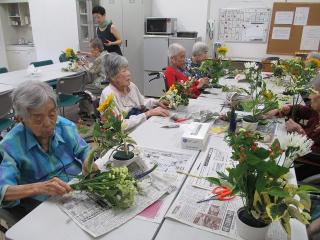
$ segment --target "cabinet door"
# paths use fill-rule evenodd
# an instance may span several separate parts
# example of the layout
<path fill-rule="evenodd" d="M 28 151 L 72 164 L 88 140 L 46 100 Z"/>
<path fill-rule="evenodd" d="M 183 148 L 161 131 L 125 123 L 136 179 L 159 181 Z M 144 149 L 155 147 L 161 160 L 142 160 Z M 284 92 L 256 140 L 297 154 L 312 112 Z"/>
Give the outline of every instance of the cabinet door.
<path fill-rule="evenodd" d="M 124 54 L 129 62 L 129 68 L 132 72 L 133 82 L 137 85 L 141 92 L 145 91 L 144 90 L 143 63 L 143 47 L 144 25 L 144 8 L 142 0 L 123 0 L 123 30 L 124 34 L 123 38 L 124 42 Z"/>
<path fill-rule="evenodd" d="M 8 60 L 9 70 L 12 71 L 24 69 L 26 68 L 28 64 L 26 62 L 26 51 L 12 50 L 8 51 L 7 52 L 7 56 Z"/>
<path fill-rule="evenodd" d="M 99 24 L 96 24 L 93 17 L 92 12 L 93 7 L 100 5 L 100 0 L 87 0 L 87 7 L 89 12 L 88 14 L 89 32 L 90 39 L 92 39 L 96 37 L 97 36 L 96 29 L 98 25 Z"/>
<path fill-rule="evenodd" d="M 88 5 L 86 0 L 77 0 L 77 6 L 78 22 L 79 40 L 79 44 L 80 50 L 84 51 L 88 51 L 89 50 L 90 30 L 90 23 L 88 20 L 89 18 L 89 14 L 91 14 L 90 9 L 89 11 Z"/>

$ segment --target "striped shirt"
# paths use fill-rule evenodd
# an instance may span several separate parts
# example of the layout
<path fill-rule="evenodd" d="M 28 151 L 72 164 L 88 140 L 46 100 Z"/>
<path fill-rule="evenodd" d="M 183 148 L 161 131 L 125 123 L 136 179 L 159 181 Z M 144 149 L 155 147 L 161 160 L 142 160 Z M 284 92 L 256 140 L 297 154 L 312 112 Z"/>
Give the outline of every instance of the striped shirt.
<path fill-rule="evenodd" d="M 30 130 L 20 123 L 11 130 L 0 143 L 0 153 L 3 159 L 0 164 L 0 207 L 11 207 L 19 205 L 19 201 L 7 202 L 3 200 L 6 191 L 9 186 L 27 184 L 46 181 L 54 177 L 57 177 L 66 182 L 69 180 L 68 174 L 72 175 L 79 174 L 82 168 L 82 163 L 86 157 L 90 150 L 89 146 L 80 136 L 77 131 L 76 125 L 70 121 L 62 117 L 58 117 L 54 133 L 51 139 L 48 153 L 44 151 Z M 49 196 L 34 196 L 33 198 L 40 201 L 46 200 Z"/>

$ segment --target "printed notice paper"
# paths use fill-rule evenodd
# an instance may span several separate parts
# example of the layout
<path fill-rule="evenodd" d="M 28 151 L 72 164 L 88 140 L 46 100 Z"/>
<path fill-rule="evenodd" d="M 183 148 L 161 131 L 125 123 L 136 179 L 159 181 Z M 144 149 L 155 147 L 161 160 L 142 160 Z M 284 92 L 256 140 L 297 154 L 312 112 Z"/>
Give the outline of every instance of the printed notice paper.
<path fill-rule="evenodd" d="M 274 25 L 275 24 L 292 24 L 293 20 L 294 12 L 292 11 L 277 11 L 275 15 Z"/>
<path fill-rule="evenodd" d="M 290 39 L 290 35 L 291 29 L 290 27 L 273 27 L 272 34 L 272 39 L 277 40 L 288 40 Z"/>
<path fill-rule="evenodd" d="M 302 26 L 307 25 L 307 23 L 309 12 L 309 7 L 297 7 L 295 12 L 294 21 L 294 25 L 298 25 Z"/>
<path fill-rule="evenodd" d="M 304 25 L 301 39 L 300 50 L 317 50 L 319 49 L 320 33 L 320 26 L 305 26 Z"/>

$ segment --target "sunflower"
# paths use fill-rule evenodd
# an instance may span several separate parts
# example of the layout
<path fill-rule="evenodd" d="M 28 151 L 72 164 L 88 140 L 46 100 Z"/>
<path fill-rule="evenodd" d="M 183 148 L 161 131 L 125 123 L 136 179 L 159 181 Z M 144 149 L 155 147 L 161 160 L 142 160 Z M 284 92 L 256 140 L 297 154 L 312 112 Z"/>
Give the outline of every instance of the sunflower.
<path fill-rule="evenodd" d="M 114 95 L 112 92 L 99 106 L 97 109 L 99 112 L 104 112 L 110 105 L 113 101 Z"/>
<path fill-rule="evenodd" d="M 72 48 L 66 48 L 65 50 L 65 54 L 67 58 L 72 58 L 74 56 L 74 52 Z"/>
<path fill-rule="evenodd" d="M 227 54 L 228 50 L 226 47 L 221 47 L 217 48 L 217 54 L 220 55 L 225 56 Z"/>

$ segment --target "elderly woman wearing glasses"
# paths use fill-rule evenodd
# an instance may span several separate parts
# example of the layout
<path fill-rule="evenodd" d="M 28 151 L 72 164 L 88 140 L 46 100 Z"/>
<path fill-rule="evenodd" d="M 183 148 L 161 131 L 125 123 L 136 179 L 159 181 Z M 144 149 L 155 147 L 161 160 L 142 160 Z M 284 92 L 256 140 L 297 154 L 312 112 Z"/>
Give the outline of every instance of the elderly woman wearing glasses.
<path fill-rule="evenodd" d="M 176 82 L 181 81 L 187 81 L 191 76 L 189 72 L 187 70 L 185 66 L 185 62 L 186 52 L 185 48 L 179 44 L 175 43 L 174 43 L 169 46 L 168 53 L 170 64 L 166 69 L 165 74 L 166 81 L 167 87 L 168 88 L 176 83 Z M 202 78 L 193 82 L 193 85 L 192 85 L 190 90 L 193 98 L 197 98 L 200 94 L 200 90 L 205 87 L 208 83 L 208 78 Z"/>
<path fill-rule="evenodd" d="M 12 93 L 12 100 L 14 109 L 21 122 L 14 127 L 4 138 L 0 144 L 0 190 L 0 211 L 4 209 L 11 214 L 14 219 L 19 220 L 41 202 L 48 198 L 48 196 L 62 195 L 71 191 L 70 186 L 66 183 L 69 179 L 69 175 L 75 175 L 80 173 L 82 169 L 86 168 L 87 164 L 85 160 L 90 150 L 88 145 L 79 135 L 75 124 L 68 120 L 57 115 L 57 100 L 56 95 L 50 86 L 45 83 L 37 81 L 27 81 L 18 86 Z"/>
<path fill-rule="evenodd" d="M 106 74 L 107 79 L 110 81 L 110 85 L 106 87 L 103 91 L 100 99 L 100 103 L 104 101 L 110 94 L 114 94 L 114 98 L 117 110 L 120 112 L 124 111 L 128 113 L 127 118 L 125 121 L 127 126 L 129 130 L 137 126 L 143 122 L 148 118 L 152 116 L 160 116 L 167 117 L 169 114 L 164 103 L 152 98 L 146 98 L 141 94 L 139 90 L 135 84 L 131 82 L 131 74 L 128 67 L 128 62 L 126 58 L 122 56 L 115 54 L 110 54 L 106 56 L 105 61 L 104 67 Z"/>

